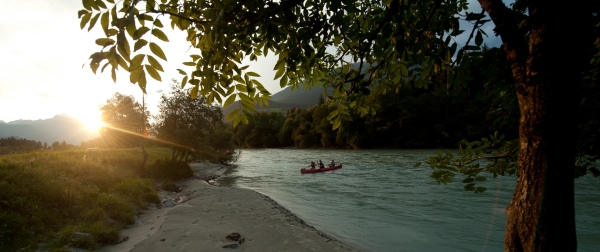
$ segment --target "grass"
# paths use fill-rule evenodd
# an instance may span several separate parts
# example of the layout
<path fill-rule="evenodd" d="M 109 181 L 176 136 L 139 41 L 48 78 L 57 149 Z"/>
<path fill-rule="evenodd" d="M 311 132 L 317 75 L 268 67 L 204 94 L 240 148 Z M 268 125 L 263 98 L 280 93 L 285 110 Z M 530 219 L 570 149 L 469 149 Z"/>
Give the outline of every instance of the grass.
<path fill-rule="evenodd" d="M 66 246 L 71 246 L 93 250 L 104 244 L 118 242 L 120 229 L 134 223 L 134 218 L 137 212 L 136 208 L 146 209 L 151 204 L 161 203 L 153 179 L 166 180 L 180 179 L 190 175 L 184 167 L 171 167 L 163 161 L 170 153 L 167 148 L 148 148 L 149 155 L 146 170 L 141 167 L 142 158 L 140 149 L 108 149 L 53 152 L 42 152 L 0 156 L 0 251 L 36 251 L 38 242 L 48 244 L 44 249 L 60 251 Z"/>

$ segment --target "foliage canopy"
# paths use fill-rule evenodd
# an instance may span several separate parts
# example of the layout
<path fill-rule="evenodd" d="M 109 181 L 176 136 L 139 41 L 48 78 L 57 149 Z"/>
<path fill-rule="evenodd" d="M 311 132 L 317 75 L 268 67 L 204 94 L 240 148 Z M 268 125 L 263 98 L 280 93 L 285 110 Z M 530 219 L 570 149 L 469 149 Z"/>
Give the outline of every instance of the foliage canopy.
<path fill-rule="evenodd" d="M 441 71 L 460 72 L 458 61 L 479 53 L 485 32 L 479 27 L 490 20 L 469 12 L 461 16 L 475 23 L 473 45 L 459 45 L 454 39 L 465 31 L 460 29 L 459 17 L 467 8 L 468 1 L 333 1 L 264 1 L 260 0 L 230 1 L 126 0 L 116 4 L 111 0 L 83 0 L 84 9 L 79 12 L 81 28 L 93 29 L 98 21 L 106 36 L 95 41 L 102 49 L 89 57 L 92 71 L 110 69 L 113 79 L 116 79 L 116 70 L 120 68 L 129 72 L 130 80 L 145 91 L 148 76 L 160 81 L 162 66 L 157 58 L 167 60 L 166 56 L 153 38 L 168 42 L 160 16 L 169 17 L 171 28 L 187 31 L 187 40 L 194 49 L 189 61 L 183 63 L 185 69 L 180 69 L 182 86 L 191 85 L 191 97 L 202 96 L 210 103 L 217 101 L 226 106 L 237 99 L 241 100 L 242 108 L 229 114 L 227 119 L 235 119 L 234 124 L 247 123 L 253 112 L 255 103 L 266 104 L 271 94 L 255 78 L 258 74 L 246 70 L 248 66 L 241 66 L 242 59 L 256 60 L 271 53 L 277 55 L 278 59 L 274 69 L 282 87 L 287 86 L 297 87 L 301 84 L 312 87 L 316 85 L 336 87 L 333 95 L 326 98 L 334 109 L 328 118 L 336 129 L 342 121 L 350 119 L 350 111 L 357 111 L 364 115 L 374 113 L 374 108 L 360 98 L 373 92 L 390 92 L 409 82 L 420 88 L 431 84 L 430 75 Z M 463 84 L 469 77 L 465 75 L 453 75 L 452 83 Z M 151 53 L 145 53 L 144 47 L 149 48 Z"/>
<path fill-rule="evenodd" d="M 147 37 L 168 41 L 161 29 L 163 25 L 158 16 L 169 16 L 171 27 L 186 31 L 188 41 L 195 51 L 184 64 L 192 69 L 180 70 L 183 85 L 192 84 L 191 95 L 205 97 L 209 103 L 217 101 L 228 105 L 239 97 L 243 108 L 227 116 L 236 124 L 249 122 L 256 103 L 267 103 L 268 92 L 241 63 L 246 57 L 253 61 L 272 52 L 279 57 L 274 69 L 281 86 L 320 85 L 334 87 L 334 94 L 326 97 L 332 110 L 327 118 L 336 130 L 354 112 L 365 115 L 374 113 L 375 109 L 363 99 L 373 93 L 393 92 L 407 83 L 419 87 L 429 87 L 432 74 L 447 71 L 449 84 L 460 86 L 474 78 L 464 73 L 474 58 L 480 56 L 485 34 L 480 25 L 493 20 L 496 27 L 494 32 L 502 38 L 506 59 L 510 69 L 519 105 L 518 182 L 512 202 L 507 208 L 506 251 L 576 250 L 576 237 L 574 221 L 573 170 L 577 150 L 578 112 L 581 95 L 582 79 L 596 78 L 583 73 L 584 67 L 595 64 L 589 50 L 600 35 L 597 27 L 600 22 L 600 5 L 598 1 L 583 1 L 562 5 L 540 0 L 518 0 L 509 7 L 500 0 L 479 0 L 482 9 L 481 13 L 469 13 L 467 0 L 423 1 L 415 0 L 351 1 L 286 0 L 280 1 L 248 0 L 237 1 L 127 0 L 114 4 L 114 0 L 83 0 L 84 9 L 79 12 L 81 28 L 92 29 L 98 20 L 106 36 L 95 41 L 103 49 L 91 55 L 90 66 L 94 72 L 110 67 L 114 80 L 116 68 L 122 68 L 130 73 L 130 81 L 145 89 L 147 75 L 159 81 L 162 68 L 155 56 L 166 61 L 166 56 L 159 46 Z M 464 32 L 460 27 L 460 18 L 475 24 L 463 46 L 456 43 L 456 37 Z M 494 137 L 478 147 L 494 144 L 504 139 Z M 135 52 L 147 46 L 153 54 Z M 502 70 L 493 66 L 491 75 L 498 75 Z M 447 170 L 453 166 L 443 164 L 437 168 Z M 478 176 L 473 177 L 459 169 L 462 173 L 477 182 Z M 568 89 L 556 83 L 571 83 Z M 595 123 L 583 123 L 584 128 Z"/>

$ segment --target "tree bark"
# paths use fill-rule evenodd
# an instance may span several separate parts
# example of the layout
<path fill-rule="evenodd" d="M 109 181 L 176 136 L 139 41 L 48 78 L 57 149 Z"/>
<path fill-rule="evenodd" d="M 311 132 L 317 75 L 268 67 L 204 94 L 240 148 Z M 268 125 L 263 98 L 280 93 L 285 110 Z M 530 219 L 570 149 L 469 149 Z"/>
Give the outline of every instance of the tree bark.
<path fill-rule="evenodd" d="M 577 109 L 582 75 L 582 65 L 587 45 L 584 32 L 577 29 L 588 25 L 584 3 L 556 3 L 548 1 L 528 1 L 531 30 L 527 39 L 519 30 L 510 10 L 499 0 L 479 0 L 480 4 L 488 13 L 496 25 L 496 31 L 502 38 L 515 81 L 521 115 L 519 129 L 520 146 L 519 151 L 517 186 L 511 202 L 507 208 L 507 224 L 505 234 L 505 251 L 576 251 L 577 245 L 576 239 L 574 201 L 574 171 Z"/>

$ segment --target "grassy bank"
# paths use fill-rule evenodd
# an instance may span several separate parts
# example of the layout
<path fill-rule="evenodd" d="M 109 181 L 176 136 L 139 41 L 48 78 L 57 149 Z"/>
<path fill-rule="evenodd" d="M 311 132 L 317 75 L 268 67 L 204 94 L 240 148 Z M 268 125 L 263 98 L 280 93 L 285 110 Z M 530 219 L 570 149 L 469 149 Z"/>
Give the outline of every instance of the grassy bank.
<path fill-rule="evenodd" d="M 119 242 L 119 229 L 135 223 L 135 216 L 139 210 L 160 202 L 153 179 L 170 180 L 191 176 L 190 166 L 176 167 L 163 160 L 170 154 L 169 149 L 157 148 L 150 148 L 146 168 L 141 168 L 142 158 L 140 149 L 109 149 L 54 152 L 42 152 L 0 156 L 0 251 L 34 251 L 40 242 L 45 244 L 45 249 L 56 251 L 64 250 L 65 245 L 88 249 L 94 249 L 101 245 Z"/>

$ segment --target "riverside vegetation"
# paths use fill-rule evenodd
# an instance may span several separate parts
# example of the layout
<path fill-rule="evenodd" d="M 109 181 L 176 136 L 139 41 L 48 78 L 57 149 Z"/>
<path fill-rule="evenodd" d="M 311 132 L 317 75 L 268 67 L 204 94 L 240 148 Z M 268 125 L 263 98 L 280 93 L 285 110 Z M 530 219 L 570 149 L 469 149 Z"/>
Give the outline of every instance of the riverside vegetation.
<path fill-rule="evenodd" d="M 95 249 L 102 245 L 119 242 L 120 229 L 135 223 L 135 215 L 142 209 L 146 209 L 153 204 L 160 204 L 160 200 L 155 182 L 161 182 L 167 186 L 171 181 L 192 176 L 192 171 L 188 165 L 172 165 L 168 159 L 171 153 L 167 148 L 151 147 L 146 149 L 148 153 L 148 167 L 142 167 L 141 149 L 110 149 L 39 152 L 0 156 L 0 228 L 0 251 L 33 251 L 42 247 L 54 251 L 68 251 L 67 247 L 71 246 L 84 249 Z"/>

